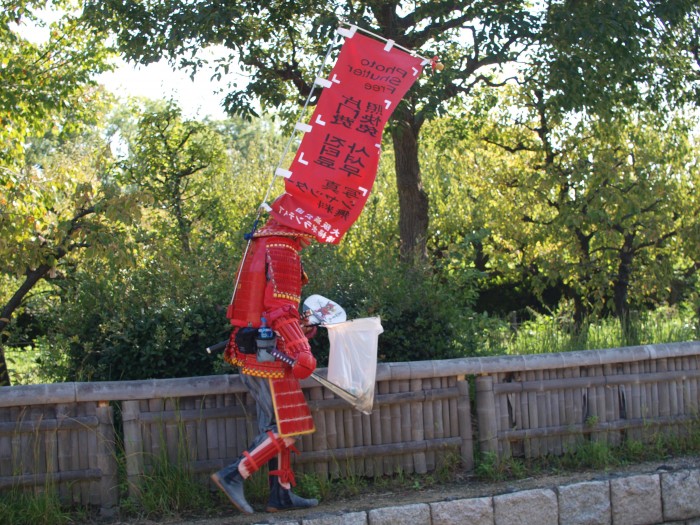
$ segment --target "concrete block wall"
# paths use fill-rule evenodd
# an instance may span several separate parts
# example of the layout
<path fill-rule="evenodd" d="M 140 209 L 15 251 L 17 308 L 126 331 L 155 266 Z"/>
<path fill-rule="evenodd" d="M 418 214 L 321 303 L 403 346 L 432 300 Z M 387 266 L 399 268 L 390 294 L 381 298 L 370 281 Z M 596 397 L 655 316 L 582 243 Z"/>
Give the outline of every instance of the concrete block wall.
<path fill-rule="evenodd" d="M 336 514 L 310 514 L 298 520 L 269 521 L 269 515 L 264 522 L 288 525 L 541 525 L 653 525 L 661 524 L 700 525 L 700 469 L 682 469 L 677 471 L 636 474 L 601 480 L 576 482 L 565 485 L 524 490 L 492 496 L 425 503 L 417 503 Z"/>

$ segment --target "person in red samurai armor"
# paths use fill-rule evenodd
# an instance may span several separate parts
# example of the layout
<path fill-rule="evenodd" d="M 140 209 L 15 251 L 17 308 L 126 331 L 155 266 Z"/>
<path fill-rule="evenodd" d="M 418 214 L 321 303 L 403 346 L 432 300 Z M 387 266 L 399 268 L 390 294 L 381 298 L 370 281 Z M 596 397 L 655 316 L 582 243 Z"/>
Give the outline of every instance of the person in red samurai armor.
<path fill-rule="evenodd" d="M 296 436 L 314 432 L 315 426 L 298 380 L 311 376 L 317 365 L 308 341 L 315 333 L 315 327 L 308 327 L 298 311 L 302 287 L 308 280 L 302 266 L 300 252 L 314 237 L 280 224 L 270 218 L 263 227 L 254 233 L 247 254 L 238 270 L 237 286 L 227 315 L 233 327 L 224 355 L 225 360 L 239 368 L 242 380 L 255 400 L 259 433 L 250 446 L 235 462 L 211 475 L 212 480 L 242 513 L 255 512 L 244 497 L 243 481 L 266 464 L 269 464 L 270 494 L 266 510 L 270 512 L 317 506 L 318 500 L 301 498 L 290 490 L 295 483 L 290 464 L 290 452 L 298 452 L 294 446 Z M 271 353 L 281 354 L 285 361 L 274 358 Z M 264 338 L 265 327 L 270 327 L 268 340 Z"/>

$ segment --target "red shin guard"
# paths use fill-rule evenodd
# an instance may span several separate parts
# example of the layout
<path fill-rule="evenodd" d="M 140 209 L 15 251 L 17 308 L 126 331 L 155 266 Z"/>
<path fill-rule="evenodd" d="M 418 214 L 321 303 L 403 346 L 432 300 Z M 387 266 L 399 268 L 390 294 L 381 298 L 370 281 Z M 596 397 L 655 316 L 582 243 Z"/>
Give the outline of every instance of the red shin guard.
<path fill-rule="evenodd" d="M 252 474 L 258 470 L 270 460 L 277 455 L 286 451 L 288 446 L 284 438 L 278 436 L 272 432 L 268 432 L 268 437 L 259 445 L 252 450 L 243 452 L 244 457 L 240 463 L 238 469 L 243 478 L 247 478 Z"/>
<path fill-rule="evenodd" d="M 278 454 L 278 468 L 269 472 L 269 476 L 277 476 L 281 485 L 288 490 L 292 486 L 296 485 L 294 474 L 291 468 L 291 451 L 298 455 L 299 451 L 292 445 L 290 445 Z"/>

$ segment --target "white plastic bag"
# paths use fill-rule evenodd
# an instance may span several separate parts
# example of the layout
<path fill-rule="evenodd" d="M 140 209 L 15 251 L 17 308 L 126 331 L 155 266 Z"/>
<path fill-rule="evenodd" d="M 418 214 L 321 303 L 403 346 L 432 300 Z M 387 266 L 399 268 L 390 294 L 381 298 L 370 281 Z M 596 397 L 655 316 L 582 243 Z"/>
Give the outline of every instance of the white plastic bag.
<path fill-rule="evenodd" d="M 334 383 L 350 393 L 357 398 L 355 408 L 366 414 L 370 414 L 373 406 L 376 375 L 378 337 L 383 331 L 379 317 L 371 317 L 352 320 L 340 323 L 326 325 L 330 343 L 330 348 L 328 372 L 328 380 Z"/>

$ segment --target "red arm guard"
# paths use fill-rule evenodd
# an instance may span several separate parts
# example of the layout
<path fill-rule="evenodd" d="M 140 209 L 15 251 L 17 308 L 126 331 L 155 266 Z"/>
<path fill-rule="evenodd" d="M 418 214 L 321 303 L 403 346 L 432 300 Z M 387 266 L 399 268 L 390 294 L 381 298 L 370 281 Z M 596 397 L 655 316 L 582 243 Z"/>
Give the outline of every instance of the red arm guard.
<path fill-rule="evenodd" d="M 299 323 L 299 319 L 298 312 L 290 304 L 270 312 L 268 315 L 271 327 L 284 339 L 284 352 L 296 361 L 293 370 L 294 375 L 299 379 L 303 379 L 309 376 L 316 368 L 316 360 L 311 352 L 309 343 Z"/>

